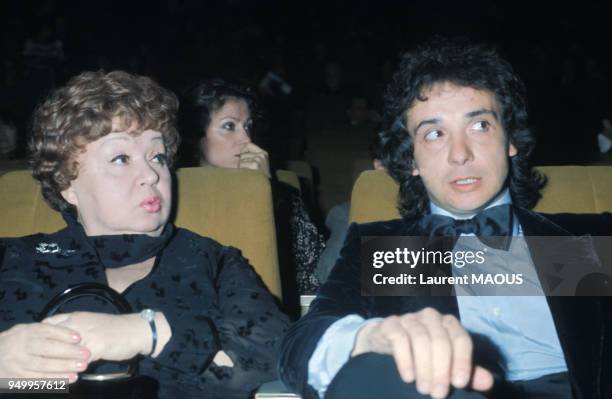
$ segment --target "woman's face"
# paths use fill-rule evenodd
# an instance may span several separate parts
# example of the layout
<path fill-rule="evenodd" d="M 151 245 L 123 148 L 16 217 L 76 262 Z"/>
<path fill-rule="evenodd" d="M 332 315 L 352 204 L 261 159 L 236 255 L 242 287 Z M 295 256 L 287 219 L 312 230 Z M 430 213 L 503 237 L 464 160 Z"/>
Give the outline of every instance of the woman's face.
<path fill-rule="evenodd" d="M 168 219 L 171 206 L 171 177 L 166 160 L 166 152 L 161 132 L 152 130 L 147 130 L 138 135 L 133 135 L 126 132 L 114 132 L 86 145 L 85 151 L 77 155 L 78 169 L 78 176 L 62 194 L 68 203 L 77 207 L 79 219 L 88 235 L 143 234 L 154 236 L 160 235 Z"/>
<path fill-rule="evenodd" d="M 228 98 L 221 108 L 211 114 L 209 126 L 200 142 L 203 158 L 201 164 L 224 168 L 238 168 L 240 154 L 245 145 L 251 142 L 250 135 L 250 131 L 252 122 L 249 107 L 245 101 L 237 98 Z"/>

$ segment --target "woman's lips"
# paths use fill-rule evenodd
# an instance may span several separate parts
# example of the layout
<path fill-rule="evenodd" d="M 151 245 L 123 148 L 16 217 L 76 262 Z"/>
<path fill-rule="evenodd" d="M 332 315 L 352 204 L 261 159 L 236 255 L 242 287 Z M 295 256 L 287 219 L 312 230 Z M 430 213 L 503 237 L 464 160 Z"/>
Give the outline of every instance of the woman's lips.
<path fill-rule="evenodd" d="M 472 176 L 462 177 L 455 179 L 451 181 L 451 185 L 454 190 L 465 192 L 473 191 L 479 187 L 481 183 L 481 178 L 476 177 Z"/>
<path fill-rule="evenodd" d="M 161 209 L 161 198 L 159 197 L 149 197 L 151 198 L 147 198 L 140 203 L 140 207 L 142 207 L 146 211 L 150 213 L 156 213 L 160 211 Z"/>

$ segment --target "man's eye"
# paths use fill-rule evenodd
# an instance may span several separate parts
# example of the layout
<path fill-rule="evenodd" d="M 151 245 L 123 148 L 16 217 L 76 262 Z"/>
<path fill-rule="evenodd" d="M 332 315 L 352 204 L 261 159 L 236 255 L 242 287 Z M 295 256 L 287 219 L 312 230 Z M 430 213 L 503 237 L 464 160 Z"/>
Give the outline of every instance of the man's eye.
<path fill-rule="evenodd" d="M 476 130 L 485 131 L 489 129 L 490 125 L 491 124 L 487 121 L 477 121 L 473 126 L 474 129 Z"/>
<path fill-rule="evenodd" d="M 424 139 L 427 141 L 432 141 L 436 140 L 441 137 L 442 133 L 441 131 L 437 130 L 433 130 L 425 134 Z"/>
<path fill-rule="evenodd" d="M 129 160 L 129 156 L 122 154 L 123 155 L 118 155 L 114 157 L 111 161 L 111 163 L 122 164 L 127 164 L 128 160 Z"/>
<path fill-rule="evenodd" d="M 153 161 L 158 163 L 162 165 L 166 165 L 168 159 L 166 154 L 162 153 L 158 153 L 153 157 Z"/>

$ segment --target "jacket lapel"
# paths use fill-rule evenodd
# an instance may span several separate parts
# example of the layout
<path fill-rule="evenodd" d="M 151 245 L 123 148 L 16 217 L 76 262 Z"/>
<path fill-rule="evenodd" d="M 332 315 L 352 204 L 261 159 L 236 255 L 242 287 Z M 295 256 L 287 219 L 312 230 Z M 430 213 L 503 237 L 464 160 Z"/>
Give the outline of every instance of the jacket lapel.
<path fill-rule="evenodd" d="M 601 299 L 597 297 L 547 296 L 547 300 L 555 325 L 559 340 L 563 349 L 571 381 L 575 391 L 576 397 L 590 397 L 591 393 L 577 392 L 577 387 L 594 386 L 594 376 L 600 375 L 601 365 L 601 356 L 605 330 L 603 317 L 605 313 Z M 515 208 L 516 215 L 520 222 L 535 267 L 541 282 L 550 277 L 546 275 L 546 270 L 552 270 L 547 266 L 557 254 L 552 253 L 548 245 L 542 245 L 542 241 L 539 237 L 555 236 L 562 237 L 571 237 L 571 233 L 539 214 L 522 208 Z M 564 245 L 572 245 L 574 241 L 561 239 Z M 565 253 L 571 252 L 572 248 L 563 248 Z M 576 245 L 581 245 L 579 241 Z"/>

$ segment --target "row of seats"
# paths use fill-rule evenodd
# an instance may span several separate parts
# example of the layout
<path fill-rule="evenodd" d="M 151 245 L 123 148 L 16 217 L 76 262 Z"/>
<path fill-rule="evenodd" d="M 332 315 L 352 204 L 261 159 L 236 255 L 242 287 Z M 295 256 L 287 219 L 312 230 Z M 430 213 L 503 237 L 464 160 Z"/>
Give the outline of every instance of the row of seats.
<path fill-rule="evenodd" d="M 260 173 L 248 170 L 198 167 L 180 169 L 176 172 L 174 220 L 177 226 L 186 228 L 225 244 L 239 248 L 259 274 L 272 293 L 280 298 L 281 293 L 271 193 L 268 179 Z M 612 166 L 550 166 L 537 168 L 549 177 L 549 182 L 536 209 L 541 212 L 556 213 L 560 212 L 593 213 L 612 211 Z M 15 237 L 41 232 L 49 233 L 58 230 L 65 225 L 60 215 L 49 207 L 42 198 L 39 186 L 27 170 L 19 170 L 0 175 L 0 237 Z M 396 205 L 398 186 L 384 171 L 370 170 L 362 173 L 353 187 L 351 202 L 350 220 L 361 223 L 378 220 L 387 220 L 399 217 Z M 283 173 L 284 179 L 296 186 L 298 179 L 290 173 Z"/>
<path fill-rule="evenodd" d="M 173 217 L 176 224 L 240 249 L 259 274 L 272 293 L 280 298 L 281 292 L 270 185 L 268 179 L 260 173 L 242 169 L 224 169 L 200 167 L 179 169 L 176 174 L 175 191 L 177 200 Z M 561 212 L 596 213 L 612 210 L 612 166 L 561 166 L 538 168 L 549 177 L 549 183 L 536 210 L 553 213 Z M 46 205 L 40 193 L 39 185 L 25 169 L 0 175 L 0 237 L 13 237 L 40 232 L 53 232 L 65 226 L 61 216 Z M 396 205 L 398 186 L 384 171 L 372 170 L 361 173 L 352 190 L 350 217 L 351 221 L 362 223 L 371 221 L 393 219 L 399 217 Z M 262 385 L 256 394 L 256 399 L 300 398 L 285 389 L 279 380 Z M 281 180 L 296 186 L 299 179 L 290 173 L 282 172 L 276 176 Z M 307 306 L 311 298 L 302 298 L 302 304 Z"/>

